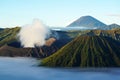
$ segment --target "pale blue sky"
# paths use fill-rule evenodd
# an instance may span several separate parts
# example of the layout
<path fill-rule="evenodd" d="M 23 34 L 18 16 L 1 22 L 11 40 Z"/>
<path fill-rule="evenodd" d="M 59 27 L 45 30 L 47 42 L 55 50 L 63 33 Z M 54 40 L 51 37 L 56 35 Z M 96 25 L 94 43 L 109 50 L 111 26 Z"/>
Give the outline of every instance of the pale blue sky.
<path fill-rule="evenodd" d="M 31 23 L 34 18 L 37 18 L 43 21 L 46 25 L 53 26 L 64 26 L 68 25 L 68 24 L 82 16 L 89 15 L 93 16 L 94 17 L 107 24 L 115 23 L 120 24 L 120 0 L 0 0 L 0 27 L 8 27 L 21 26 L 25 24 Z"/>

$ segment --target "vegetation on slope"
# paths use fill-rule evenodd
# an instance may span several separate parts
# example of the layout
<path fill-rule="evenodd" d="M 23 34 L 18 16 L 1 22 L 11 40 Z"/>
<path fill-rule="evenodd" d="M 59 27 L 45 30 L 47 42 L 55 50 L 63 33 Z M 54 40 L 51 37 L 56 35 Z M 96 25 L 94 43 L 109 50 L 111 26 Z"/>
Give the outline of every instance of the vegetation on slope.
<path fill-rule="evenodd" d="M 82 31 L 76 30 L 78 31 L 72 30 L 74 31 L 70 30 L 72 31 L 57 31 L 57 32 L 59 36 L 59 40 L 58 38 L 55 42 L 54 40 L 54 43 L 51 43 L 50 46 L 46 46 L 46 45 L 41 48 L 38 48 L 34 50 L 32 49 L 34 51 L 28 54 L 32 54 L 34 52 L 38 54 L 39 52 L 40 56 L 36 55 L 32 55 L 32 56 L 37 57 L 45 57 L 49 56 L 57 51 L 66 44 L 68 43 L 76 37 L 80 35 L 84 35 L 93 36 L 97 35 L 98 36 L 104 36 L 111 37 L 116 40 L 120 40 L 120 29 L 115 29 L 113 30 L 90 30 Z M 0 54 L 2 57 L 3 53 L 3 51 L 5 56 L 10 56 L 7 54 L 14 54 L 14 53 L 21 52 L 21 53 L 22 54 L 26 54 L 23 52 L 20 51 L 22 50 L 25 51 L 28 49 L 25 50 L 21 49 L 21 46 L 19 41 L 18 43 L 16 36 L 20 29 L 20 27 L 17 27 L 13 28 L 7 28 L 1 31 L 0 32 L 0 47 L 5 46 L 3 45 L 8 45 L 8 47 L 4 47 L 4 50 L 2 47 L 0 50 Z M 16 54 L 14 55 L 18 56 L 16 55 L 21 56 L 23 55 Z M 14 50 L 14 48 L 17 48 L 17 49 Z M 11 48 L 12 46 L 13 48 Z"/>
<path fill-rule="evenodd" d="M 8 28 L 1 31 L 0 32 L 0 46 L 10 43 L 16 41 L 16 37 L 18 32 L 19 32 L 20 28 L 18 27 L 14 27 L 16 28 Z"/>
<path fill-rule="evenodd" d="M 116 40 L 120 41 L 120 29 L 116 29 L 112 30 L 91 30 L 83 35 L 94 36 L 101 36 L 110 37 Z"/>
<path fill-rule="evenodd" d="M 42 62 L 41 62 L 43 66 L 58 67 L 117 67 L 119 66 L 120 68 L 120 42 L 116 41 L 111 38 L 106 37 L 94 36 L 80 36 L 76 38 L 72 41 L 63 47 L 55 53 L 52 55 L 42 60 Z"/>

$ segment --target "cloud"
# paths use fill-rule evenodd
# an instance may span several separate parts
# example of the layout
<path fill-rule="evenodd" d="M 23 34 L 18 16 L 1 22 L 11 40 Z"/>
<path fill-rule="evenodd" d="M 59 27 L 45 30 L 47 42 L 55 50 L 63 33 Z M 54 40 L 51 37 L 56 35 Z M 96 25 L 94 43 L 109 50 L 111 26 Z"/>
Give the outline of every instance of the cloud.
<path fill-rule="evenodd" d="M 120 17 L 120 14 L 108 14 L 108 16 L 119 17 Z"/>
<path fill-rule="evenodd" d="M 44 45 L 47 37 L 49 36 L 50 32 L 49 28 L 44 25 L 39 19 L 34 19 L 32 24 L 26 25 L 22 27 L 18 35 L 21 42 L 22 46 L 27 47 L 42 46 Z"/>

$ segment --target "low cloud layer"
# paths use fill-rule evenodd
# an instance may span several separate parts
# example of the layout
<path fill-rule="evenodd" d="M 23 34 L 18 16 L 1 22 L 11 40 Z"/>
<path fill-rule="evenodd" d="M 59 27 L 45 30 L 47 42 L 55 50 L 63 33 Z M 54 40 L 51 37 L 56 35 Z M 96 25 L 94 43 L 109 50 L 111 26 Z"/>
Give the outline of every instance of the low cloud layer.
<path fill-rule="evenodd" d="M 119 17 L 120 17 L 120 14 L 110 14 L 107 16 Z"/>

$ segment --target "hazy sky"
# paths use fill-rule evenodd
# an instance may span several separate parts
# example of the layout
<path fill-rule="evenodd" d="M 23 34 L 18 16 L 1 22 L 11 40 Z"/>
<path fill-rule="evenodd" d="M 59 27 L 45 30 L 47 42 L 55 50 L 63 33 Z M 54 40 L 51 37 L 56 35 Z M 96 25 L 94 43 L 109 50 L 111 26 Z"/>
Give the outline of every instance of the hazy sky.
<path fill-rule="evenodd" d="M 120 0 L 0 0 L 0 27 L 8 27 L 21 26 L 25 24 L 31 23 L 34 18 L 37 18 L 43 21 L 46 25 L 53 26 L 64 26 L 68 25 L 68 24 L 82 16 L 89 15 L 93 16 L 94 17 L 107 24 L 115 23 L 120 24 Z"/>

